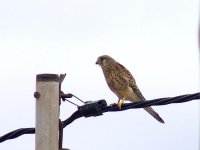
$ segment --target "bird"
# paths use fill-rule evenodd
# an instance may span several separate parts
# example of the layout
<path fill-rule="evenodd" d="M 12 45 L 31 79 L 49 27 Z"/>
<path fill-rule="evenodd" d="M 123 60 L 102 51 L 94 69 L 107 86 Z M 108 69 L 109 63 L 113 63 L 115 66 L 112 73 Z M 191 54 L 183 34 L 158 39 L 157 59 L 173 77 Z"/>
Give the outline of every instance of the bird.
<path fill-rule="evenodd" d="M 120 110 L 123 105 L 125 100 L 127 100 L 133 102 L 146 101 L 145 97 L 144 97 L 136 84 L 136 82 L 133 76 L 129 71 L 129 70 L 125 68 L 125 67 L 110 56 L 108 55 L 102 55 L 97 58 L 96 64 L 100 66 L 102 70 L 106 81 L 108 86 L 113 93 L 119 98 L 119 99 L 117 104 Z M 161 123 L 164 123 L 164 121 L 159 115 L 159 114 L 150 107 L 145 107 L 144 109 L 152 116 L 158 121 Z"/>

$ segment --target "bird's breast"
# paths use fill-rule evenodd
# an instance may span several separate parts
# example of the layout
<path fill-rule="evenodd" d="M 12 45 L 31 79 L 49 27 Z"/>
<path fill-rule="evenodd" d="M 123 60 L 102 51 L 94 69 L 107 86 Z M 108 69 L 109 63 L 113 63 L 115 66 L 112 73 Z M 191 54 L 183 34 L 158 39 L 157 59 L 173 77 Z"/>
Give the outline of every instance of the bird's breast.
<path fill-rule="evenodd" d="M 119 98 L 121 99 L 125 97 L 130 97 L 132 93 L 132 91 L 133 91 L 131 87 L 130 88 L 128 82 L 122 75 L 121 77 L 120 73 L 114 70 L 110 70 L 110 71 L 104 73 L 107 83 L 109 87 L 118 97 Z"/>

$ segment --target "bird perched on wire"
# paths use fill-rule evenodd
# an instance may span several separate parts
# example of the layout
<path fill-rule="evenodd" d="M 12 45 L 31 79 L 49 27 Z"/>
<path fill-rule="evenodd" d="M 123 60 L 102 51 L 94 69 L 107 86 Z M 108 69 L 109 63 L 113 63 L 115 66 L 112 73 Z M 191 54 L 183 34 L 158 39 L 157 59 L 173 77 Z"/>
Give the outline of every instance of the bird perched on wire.
<path fill-rule="evenodd" d="M 128 100 L 132 102 L 145 101 L 147 101 L 146 100 L 140 91 L 136 84 L 136 82 L 134 78 L 130 72 L 122 65 L 111 57 L 107 55 L 101 55 L 103 56 L 99 56 L 96 62 L 102 69 L 105 79 L 109 87 L 119 99 L 117 104 L 120 110 L 121 108 L 121 107 L 124 103 L 125 100 Z M 163 119 L 160 117 L 158 113 L 154 111 L 151 107 L 145 107 L 144 109 L 157 120 L 161 123 L 164 123 Z M 121 103 L 120 101 L 121 99 Z"/>

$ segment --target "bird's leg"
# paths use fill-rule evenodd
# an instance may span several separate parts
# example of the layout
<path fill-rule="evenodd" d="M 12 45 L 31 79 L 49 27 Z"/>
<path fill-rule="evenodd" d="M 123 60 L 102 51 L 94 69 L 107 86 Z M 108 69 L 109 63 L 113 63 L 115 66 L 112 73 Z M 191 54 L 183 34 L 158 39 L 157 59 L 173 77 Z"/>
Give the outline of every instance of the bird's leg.
<path fill-rule="evenodd" d="M 120 98 L 118 101 L 118 106 L 120 110 L 122 106 L 123 105 L 126 98 L 127 97 L 123 97 L 122 101 L 121 102 L 120 104 Z"/>
<path fill-rule="evenodd" d="M 119 104 L 121 99 L 119 99 L 117 103 L 118 106 Z"/>
<path fill-rule="evenodd" d="M 117 103 L 118 104 L 114 103 L 119 107 L 120 103 L 120 99 L 121 100 L 120 98 Z"/>

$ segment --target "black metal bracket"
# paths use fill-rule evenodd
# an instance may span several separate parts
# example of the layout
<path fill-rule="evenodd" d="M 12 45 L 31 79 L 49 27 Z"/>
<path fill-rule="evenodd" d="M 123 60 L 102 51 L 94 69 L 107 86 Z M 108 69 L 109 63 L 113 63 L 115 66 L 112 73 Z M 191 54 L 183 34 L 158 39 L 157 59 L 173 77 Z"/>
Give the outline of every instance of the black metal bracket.
<path fill-rule="evenodd" d="M 81 112 L 82 116 L 87 117 L 91 117 L 91 116 L 95 117 L 98 116 L 103 115 L 103 108 L 107 107 L 107 102 L 104 100 L 100 100 L 96 101 L 89 101 L 87 102 L 83 105 L 78 107 L 78 110 Z"/>

